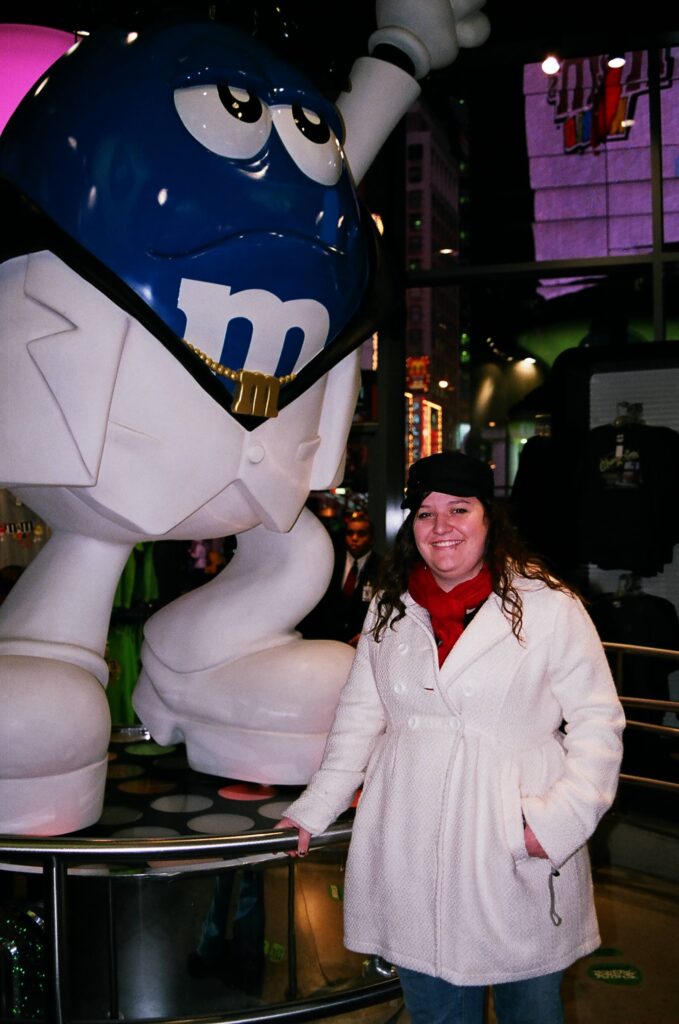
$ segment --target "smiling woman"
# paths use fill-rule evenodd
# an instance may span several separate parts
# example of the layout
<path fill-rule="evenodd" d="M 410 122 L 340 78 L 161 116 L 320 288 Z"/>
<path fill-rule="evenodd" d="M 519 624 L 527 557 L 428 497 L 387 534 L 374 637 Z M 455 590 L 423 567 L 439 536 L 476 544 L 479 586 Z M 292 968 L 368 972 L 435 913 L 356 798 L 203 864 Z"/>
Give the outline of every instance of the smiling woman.
<path fill-rule="evenodd" d="M 350 949 L 381 956 L 397 966 L 412 1024 L 481 1024 L 485 985 L 493 986 L 497 1021 L 530 1024 L 563 1024 L 560 988 L 562 970 L 599 945 L 586 843 L 616 792 L 624 717 L 596 630 L 576 595 L 519 546 L 495 502 L 491 467 L 461 452 L 442 452 L 411 465 L 403 506 L 410 511 L 385 562 L 381 590 L 372 603 L 347 684 L 342 692 L 322 764 L 302 796 L 289 807 L 279 825 L 299 829 L 298 853 L 305 855 L 310 840 L 350 804 L 357 786 L 363 786 L 352 834 L 345 884 L 345 943 Z"/>
<path fill-rule="evenodd" d="M 416 546 L 425 564 L 442 590 L 447 591 L 477 575 L 483 563 L 488 524 L 484 508 L 479 499 L 472 497 L 455 497 L 442 492 L 433 491 L 426 496 L 416 514 L 413 529 Z"/>

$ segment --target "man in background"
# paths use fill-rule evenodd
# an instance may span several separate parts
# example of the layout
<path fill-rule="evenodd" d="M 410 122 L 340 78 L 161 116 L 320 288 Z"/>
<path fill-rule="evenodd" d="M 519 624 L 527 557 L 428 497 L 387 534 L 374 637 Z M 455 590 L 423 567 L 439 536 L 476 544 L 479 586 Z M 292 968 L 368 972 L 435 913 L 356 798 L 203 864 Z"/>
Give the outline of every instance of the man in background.
<path fill-rule="evenodd" d="M 335 562 L 332 576 L 325 594 L 319 603 L 297 627 L 306 639 L 335 639 L 356 645 L 370 602 L 376 588 L 381 558 L 373 549 L 373 525 L 366 512 L 356 509 L 345 517 L 345 528 L 335 546 Z"/>

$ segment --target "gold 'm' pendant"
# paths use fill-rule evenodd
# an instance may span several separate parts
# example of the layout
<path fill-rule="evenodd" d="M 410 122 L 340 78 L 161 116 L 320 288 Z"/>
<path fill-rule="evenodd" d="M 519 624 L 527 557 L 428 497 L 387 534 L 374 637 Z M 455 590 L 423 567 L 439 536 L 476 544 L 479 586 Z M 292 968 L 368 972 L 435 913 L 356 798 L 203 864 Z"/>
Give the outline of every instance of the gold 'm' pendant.
<path fill-rule="evenodd" d="M 238 386 L 232 406 L 232 413 L 259 416 L 267 418 L 277 417 L 280 382 L 276 377 L 254 371 L 241 370 L 238 375 Z"/>

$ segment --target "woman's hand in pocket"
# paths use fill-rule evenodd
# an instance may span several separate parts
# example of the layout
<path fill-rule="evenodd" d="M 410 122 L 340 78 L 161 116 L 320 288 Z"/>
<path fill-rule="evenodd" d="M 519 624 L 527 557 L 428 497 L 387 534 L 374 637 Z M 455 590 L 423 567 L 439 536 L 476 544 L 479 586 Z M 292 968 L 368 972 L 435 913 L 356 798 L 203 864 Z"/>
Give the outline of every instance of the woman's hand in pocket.
<path fill-rule="evenodd" d="M 524 840 L 527 851 L 530 857 L 535 857 L 544 859 L 548 859 L 548 855 L 539 842 L 534 833 L 528 824 L 524 824 Z"/>

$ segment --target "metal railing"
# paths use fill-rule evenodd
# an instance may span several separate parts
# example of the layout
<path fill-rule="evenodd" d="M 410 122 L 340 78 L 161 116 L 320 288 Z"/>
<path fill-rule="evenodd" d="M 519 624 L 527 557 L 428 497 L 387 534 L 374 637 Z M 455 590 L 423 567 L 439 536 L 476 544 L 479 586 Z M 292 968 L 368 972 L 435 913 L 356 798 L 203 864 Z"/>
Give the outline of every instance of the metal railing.
<path fill-rule="evenodd" d="M 0 837 L 0 860 L 22 867 L 36 863 L 42 867 L 45 889 L 45 903 L 48 1019 L 51 1024 L 68 1024 L 71 1020 L 67 979 L 68 927 L 68 872 L 82 865 L 139 862 L 144 864 L 166 860 L 172 863 L 171 874 L 182 870 L 178 863 L 185 860 L 187 872 L 199 864 L 204 871 L 206 858 L 214 861 L 213 872 L 274 859 L 297 844 L 297 833 L 292 830 L 271 830 L 242 835 L 135 840 L 103 839 Z M 297 999 L 295 913 L 295 884 L 297 861 L 286 858 L 288 874 L 288 984 L 289 1002 L 230 1012 L 190 1016 L 191 1024 L 250 1024 L 257 1021 L 284 1021 L 290 1024 L 343 1014 L 397 998 L 400 994 L 400 984 L 396 976 L 329 995 Z M 150 1024 L 150 1018 L 119 1017 L 115 935 L 109 879 L 109 917 L 107 933 L 110 1003 L 105 1017 L 99 1019 L 87 1018 L 87 1024 L 104 1024 L 123 1019 L 129 1024 Z M 351 822 L 333 824 L 326 832 L 312 839 L 311 848 L 317 850 L 345 845 L 351 836 Z M 187 1017 L 153 1018 L 153 1024 L 187 1024 Z M 21 1019 L 13 1014 L 8 1019 L 14 1024 L 21 1024 Z"/>
<path fill-rule="evenodd" d="M 679 701 L 624 696 L 624 659 L 627 654 L 649 658 L 660 658 L 676 662 L 679 670 L 679 651 L 670 649 L 650 647 L 604 641 L 603 646 L 606 651 L 615 655 L 613 673 L 620 700 L 626 712 L 627 723 L 626 728 L 641 732 L 653 733 L 670 738 L 679 739 L 679 728 L 651 722 L 641 721 L 629 717 L 628 710 L 643 709 L 679 714 Z M 679 794 L 679 784 L 672 781 L 625 773 L 621 773 L 620 778 L 621 783 L 629 784 Z"/>

